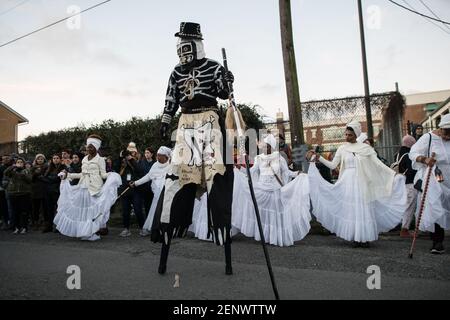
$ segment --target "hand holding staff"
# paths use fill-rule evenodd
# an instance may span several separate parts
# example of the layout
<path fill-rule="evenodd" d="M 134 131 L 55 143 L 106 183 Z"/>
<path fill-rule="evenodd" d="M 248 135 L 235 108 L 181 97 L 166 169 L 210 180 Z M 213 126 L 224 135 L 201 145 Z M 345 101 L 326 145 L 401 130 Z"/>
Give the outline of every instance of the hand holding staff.
<path fill-rule="evenodd" d="M 413 257 L 413 253 L 417 236 L 419 229 L 420 224 L 423 213 L 424 212 L 425 202 L 428 190 L 433 164 L 434 166 L 435 161 L 430 161 L 430 164 L 427 164 L 427 171 L 428 169 L 426 176 L 425 185 L 422 196 L 420 206 L 420 208 L 417 221 L 415 230 L 412 243 L 410 250 L 409 257 L 411 260 Z M 435 160 L 435 153 L 433 152 L 431 156 L 431 159 Z"/>

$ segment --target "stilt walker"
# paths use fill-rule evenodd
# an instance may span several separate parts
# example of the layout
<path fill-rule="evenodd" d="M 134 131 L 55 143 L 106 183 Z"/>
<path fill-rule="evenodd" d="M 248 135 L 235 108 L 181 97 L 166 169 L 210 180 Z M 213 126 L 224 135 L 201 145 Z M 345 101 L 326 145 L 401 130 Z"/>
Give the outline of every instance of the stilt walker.
<path fill-rule="evenodd" d="M 227 71 L 217 62 L 205 57 L 200 27 L 198 23 L 184 22 L 180 24 L 180 31 L 174 35 L 178 38 L 177 51 L 180 61 L 170 76 L 160 131 L 162 138 L 167 139 L 169 135 L 170 121 L 180 106 L 181 112 L 171 164 L 166 177 L 164 188 L 159 199 L 152 226 L 152 242 L 162 242 L 160 261 L 158 272 L 163 275 L 166 271 L 171 241 L 173 237 L 183 237 L 191 224 L 195 197 L 200 198 L 206 191 L 208 202 L 207 208 L 209 233 L 213 235 L 214 242 L 225 247 L 226 274 L 232 275 L 231 252 L 231 212 L 233 189 L 233 163 L 225 164 L 224 159 L 225 142 L 225 120 L 218 107 L 217 98 L 226 99 L 230 96 L 227 83 L 232 83 L 234 79 L 232 73 Z"/>

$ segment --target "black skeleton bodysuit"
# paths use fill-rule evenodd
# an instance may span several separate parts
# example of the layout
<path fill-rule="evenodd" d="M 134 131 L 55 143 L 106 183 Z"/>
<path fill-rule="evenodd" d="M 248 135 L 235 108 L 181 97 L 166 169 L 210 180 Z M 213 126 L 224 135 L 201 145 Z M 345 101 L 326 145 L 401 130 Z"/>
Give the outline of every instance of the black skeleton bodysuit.
<path fill-rule="evenodd" d="M 203 170 L 207 161 L 221 153 L 217 147 L 209 157 L 205 156 L 205 148 L 211 148 L 208 143 L 199 146 L 193 138 L 190 146 L 188 140 L 199 132 L 208 131 L 203 128 L 213 124 L 203 121 L 202 127 L 192 127 L 192 123 L 205 116 L 210 117 L 211 112 L 216 116 L 213 121 L 216 129 L 225 137 L 225 127 L 223 115 L 219 115 L 216 98 L 227 99 L 229 95 L 228 85 L 224 78 L 225 70 L 223 66 L 214 60 L 204 58 L 196 61 L 192 67 L 186 67 L 178 64 L 171 74 L 167 90 L 162 122 L 169 124 L 180 106 L 182 115 L 178 127 L 178 131 L 187 131 L 181 139 L 178 133 L 173 155 L 178 156 L 181 144 L 187 145 L 184 150 L 191 148 L 191 153 L 198 158 L 189 160 L 182 170 L 170 172 L 166 178 L 165 186 L 158 203 L 152 228 L 152 238 L 153 242 L 162 241 L 170 243 L 170 238 L 184 236 L 191 223 L 195 197 L 199 195 L 199 190 L 205 190 L 208 194 L 208 224 L 209 230 L 216 244 L 222 244 L 231 243 L 231 211 L 234 175 L 233 170 L 233 164 L 222 165 L 222 170 L 212 170 L 213 174 L 205 174 L 204 170 L 201 175 L 209 177 L 207 190 L 196 180 L 183 182 L 183 175 L 176 173 L 189 171 L 189 167 L 194 167 L 193 170 Z M 212 141 L 226 141 L 213 136 Z M 209 137 L 202 136 L 200 140 L 204 143 Z"/>
<path fill-rule="evenodd" d="M 194 110 L 201 107 L 217 106 L 216 98 L 227 99 L 229 92 L 225 81 L 223 78 L 225 70 L 217 61 L 206 58 L 196 61 L 196 65 L 192 68 L 186 68 L 179 64 L 174 69 L 170 77 L 166 95 L 165 105 L 162 122 L 169 123 L 177 111 L 180 105 L 184 109 L 196 111 Z"/>

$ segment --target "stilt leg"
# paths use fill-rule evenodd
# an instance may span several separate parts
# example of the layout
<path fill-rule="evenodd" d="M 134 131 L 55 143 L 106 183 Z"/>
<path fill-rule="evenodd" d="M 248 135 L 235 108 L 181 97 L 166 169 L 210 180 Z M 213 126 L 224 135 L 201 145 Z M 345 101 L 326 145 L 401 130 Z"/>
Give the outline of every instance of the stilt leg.
<path fill-rule="evenodd" d="M 225 248 L 225 255 L 226 267 L 225 271 L 226 275 L 232 275 L 233 273 L 232 269 L 231 254 L 231 244 L 230 242 L 226 242 L 224 246 Z"/>
<path fill-rule="evenodd" d="M 160 261 L 159 267 L 158 269 L 158 273 L 162 275 L 166 273 L 167 266 L 167 262 L 170 248 L 171 240 L 172 237 L 171 232 L 168 232 L 167 235 L 167 239 L 164 239 L 163 242 L 161 250 Z"/>

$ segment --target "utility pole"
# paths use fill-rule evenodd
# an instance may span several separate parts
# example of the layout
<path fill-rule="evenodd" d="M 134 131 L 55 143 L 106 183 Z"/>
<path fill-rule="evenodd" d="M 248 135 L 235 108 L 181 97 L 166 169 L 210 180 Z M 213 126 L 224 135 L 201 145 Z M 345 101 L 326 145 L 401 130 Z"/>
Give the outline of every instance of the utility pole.
<path fill-rule="evenodd" d="M 293 37 L 291 10 L 291 5 L 290 0 L 279 0 L 280 25 L 283 60 L 284 64 L 285 80 L 287 97 L 292 149 L 293 149 L 293 159 L 296 166 L 306 170 L 307 164 L 305 157 L 307 147 L 305 144 L 302 119 L 302 114 L 296 64 Z"/>
<path fill-rule="evenodd" d="M 364 27 L 362 7 L 362 0 L 357 0 L 358 4 L 359 22 L 360 33 L 361 45 L 362 58 L 363 72 L 364 83 L 365 97 L 366 121 L 367 125 L 367 132 L 368 138 L 373 138 L 373 129 L 371 109 L 370 102 L 370 94 L 368 76 L 367 64 L 366 51 L 365 42 Z"/>
<path fill-rule="evenodd" d="M 282 49 L 284 65 L 286 89 L 288 102 L 288 108 L 292 141 L 291 140 L 293 146 L 304 144 L 303 125 L 302 126 L 301 111 L 300 98 L 296 64 L 293 37 L 290 0 L 279 0 L 280 22 Z"/>

